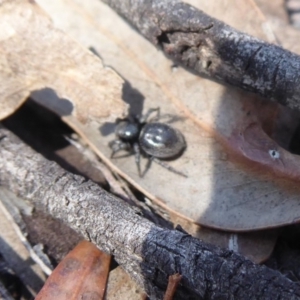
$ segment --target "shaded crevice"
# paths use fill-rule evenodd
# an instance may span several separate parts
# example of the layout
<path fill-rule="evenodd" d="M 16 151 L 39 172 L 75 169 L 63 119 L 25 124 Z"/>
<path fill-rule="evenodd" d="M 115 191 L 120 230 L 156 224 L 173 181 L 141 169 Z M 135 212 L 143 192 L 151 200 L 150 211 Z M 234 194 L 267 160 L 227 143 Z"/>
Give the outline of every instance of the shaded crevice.
<path fill-rule="evenodd" d="M 183 45 L 179 51 L 180 55 L 184 56 L 185 53 L 189 51 L 191 47 L 187 45 L 184 45 L 184 47 Z"/>
<path fill-rule="evenodd" d="M 214 27 L 214 24 L 212 23 L 207 26 L 203 28 L 203 32 L 206 31 L 208 31 Z"/>
<path fill-rule="evenodd" d="M 206 70 L 209 70 L 212 65 L 212 61 L 208 60 L 206 64 L 206 68 L 205 66 Z"/>
<path fill-rule="evenodd" d="M 169 32 L 162 32 L 161 35 L 157 36 L 157 41 L 158 45 L 162 47 L 163 49 L 163 46 L 161 45 L 165 44 L 169 44 L 172 42 L 170 41 L 168 36 Z"/>
<path fill-rule="evenodd" d="M 189 41 L 191 48 L 192 46 L 196 47 L 202 43 L 200 42 L 195 42 L 199 39 L 201 42 L 201 37 L 203 34 L 203 32 L 196 30 L 185 31 L 183 30 L 167 30 L 163 31 L 162 32 L 162 33 L 156 37 L 157 41 L 157 44 L 162 48 L 163 48 L 163 44 L 172 44 L 175 48 L 176 44 L 180 45 L 184 44 L 184 41 Z M 187 39 L 187 36 L 191 36 L 192 34 L 193 38 L 191 38 Z M 198 39 L 194 37 L 195 36 L 199 37 L 198 38 Z"/>

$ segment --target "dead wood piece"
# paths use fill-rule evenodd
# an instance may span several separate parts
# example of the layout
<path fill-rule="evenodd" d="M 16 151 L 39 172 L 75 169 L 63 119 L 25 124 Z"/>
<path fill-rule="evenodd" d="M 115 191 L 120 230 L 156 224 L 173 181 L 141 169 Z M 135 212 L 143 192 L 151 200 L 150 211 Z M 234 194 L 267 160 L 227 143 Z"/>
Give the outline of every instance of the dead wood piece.
<path fill-rule="evenodd" d="M 177 287 L 180 282 L 182 278 L 182 276 L 178 273 L 175 274 L 170 276 L 169 277 L 168 282 L 168 286 L 166 292 L 164 296 L 164 300 L 173 300 L 175 294 L 177 289 Z"/>
<path fill-rule="evenodd" d="M 278 46 L 268 43 L 236 30 L 186 3 L 176 0 L 142 0 L 138 1 L 122 0 L 103 0 L 125 18 L 153 43 L 161 47 L 168 56 L 188 68 L 200 74 L 221 82 L 227 83 L 277 101 L 292 108 L 300 109 L 300 56 L 290 52 Z"/>
<path fill-rule="evenodd" d="M 5 208 L 0 201 L 0 227 L 2 230 L 0 240 L 0 251 L 1 255 L 8 265 L 24 285 L 31 295 L 36 295 L 43 285 L 46 277 L 41 267 L 32 260 L 30 251 L 23 243 L 20 238 L 20 234 L 16 228 L 16 227 Z"/>
<path fill-rule="evenodd" d="M 50 162 L 30 148 L 5 128 L 0 127 L 0 184 L 8 188 L 16 194 L 26 199 L 37 208 L 42 209 L 54 217 L 62 220 L 95 244 L 102 250 L 113 255 L 118 262 L 147 292 L 152 299 L 162 299 L 170 275 L 177 273 L 183 275 L 174 299 L 300 299 L 300 285 L 291 281 L 283 276 L 278 272 L 263 266 L 256 265 L 231 251 L 223 250 L 211 245 L 206 244 L 182 232 L 162 228 L 141 217 L 125 203 L 103 190 L 100 186 L 80 176 L 71 174 L 63 169 L 54 162 Z"/>

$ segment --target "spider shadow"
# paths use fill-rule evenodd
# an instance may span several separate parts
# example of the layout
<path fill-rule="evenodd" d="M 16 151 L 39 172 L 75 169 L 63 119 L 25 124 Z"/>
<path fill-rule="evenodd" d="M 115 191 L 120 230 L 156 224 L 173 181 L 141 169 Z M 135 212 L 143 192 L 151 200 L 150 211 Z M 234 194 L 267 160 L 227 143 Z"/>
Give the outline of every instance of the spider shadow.
<path fill-rule="evenodd" d="M 124 82 L 122 92 L 122 98 L 124 102 L 128 104 L 128 116 L 141 116 L 143 111 L 145 98 L 143 94 L 137 89 L 132 87 L 132 86 L 129 81 L 123 78 Z M 116 126 L 116 122 L 106 122 L 101 126 L 100 126 L 99 130 L 102 136 L 107 136 L 113 133 L 114 133 Z"/>
<path fill-rule="evenodd" d="M 151 118 L 148 122 L 150 123 L 157 122 L 161 122 L 169 124 L 172 124 L 178 122 L 183 121 L 187 118 L 181 116 L 170 114 L 163 114 L 158 117 Z"/>
<path fill-rule="evenodd" d="M 130 116 L 137 116 L 142 115 L 144 104 L 145 98 L 143 94 L 137 89 L 133 87 L 132 86 L 129 81 L 125 78 L 116 70 L 111 66 L 109 65 L 105 65 L 107 66 L 114 70 L 124 81 L 123 87 L 122 90 L 122 97 L 123 101 L 129 105 L 127 115 Z M 99 130 L 102 136 L 107 136 L 113 133 L 114 133 L 116 126 L 116 122 L 106 122 L 101 126 L 100 125 Z M 92 53 L 100 58 L 103 63 L 104 61 L 99 52 L 93 47 L 92 46 L 88 48 Z"/>
<path fill-rule="evenodd" d="M 127 116 L 135 116 L 142 115 L 144 104 L 145 98 L 143 94 L 137 89 L 133 87 L 132 86 L 129 81 L 125 78 L 116 70 L 111 66 L 107 65 L 106 66 L 114 70 L 124 81 L 123 87 L 122 90 L 122 100 L 129 105 Z M 100 125 L 99 130 L 102 136 L 107 136 L 115 132 L 116 122 L 106 122 L 101 126 Z M 99 52 L 92 46 L 88 48 L 92 53 L 101 59 L 102 63 L 104 60 L 101 56 Z"/>

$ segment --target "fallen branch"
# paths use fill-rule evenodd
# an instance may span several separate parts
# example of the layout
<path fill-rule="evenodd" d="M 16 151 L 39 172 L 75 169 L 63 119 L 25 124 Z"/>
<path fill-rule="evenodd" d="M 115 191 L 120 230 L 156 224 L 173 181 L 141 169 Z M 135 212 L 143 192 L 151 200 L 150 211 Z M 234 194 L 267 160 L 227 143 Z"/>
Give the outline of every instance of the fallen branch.
<path fill-rule="evenodd" d="M 145 290 L 154 299 L 162 299 L 168 283 L 169 276 L 179 273 L 182 277 L 174 299 L 288 299 L 300 299 L 300 285 L 291 281 L 279 273 L 264 266 L 256 265 L 231 251 L 221 249 L 204 243 L 183 232 L 161 228 L 140 216 L 124 202 L 103 190 L 100 186 L 91 181 L 87 181 L 83 177 L 69 173 L 53 162 L 47 160 L 26 145 L 18 138 L 5 128 L 0 127 L 0 184 L 8 188 L 16 194 L 26 199 L 37 208 L 42 209 L 54 217 L 62 220 L 95 244 L 102 250 L 113 255 L 118 262 Z"/>
<path fill-rule="evenodd" d="M 197 73 L 221 82 L 227 83 L 277 101 L 292 108 L 300 110 L 300 56 L 290 52 L 278 46 L 270 44 L 241 32 L 211 17 L 190 5 L 177 0 L 142 0 L 138 1 L 120 0 L 102 0 L 124 17 L 154 44 L 160 46 L 165 53 L 171 58 Z"/>

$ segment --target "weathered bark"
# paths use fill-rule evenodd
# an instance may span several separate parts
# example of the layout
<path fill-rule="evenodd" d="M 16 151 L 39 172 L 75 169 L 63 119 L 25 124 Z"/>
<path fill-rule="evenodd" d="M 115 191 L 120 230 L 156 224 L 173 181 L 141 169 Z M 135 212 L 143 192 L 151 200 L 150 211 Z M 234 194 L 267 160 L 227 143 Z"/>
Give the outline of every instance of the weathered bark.
<path fill-rule="evenodd" d="M 12 300 L 14 299 L 10 294 L 9 292 L 1 282 L 0 283 L 0 299 L 5 300 Z"/>
<path fill-rule="evenodd" d="M 102 0 L 124 17 L 154 44 L 160 46 L 167 55 L 171 58 L 197 73 L 221 82 L 227 83 L 277 101 L 292 108 L 300 109 L 300 57 L 278 46 L 270 44 L 241 32 L 211 17 L 199 10 L 187 4 L 177 0 L 141 0 L 137 1 L 125 0 Z"/>
<path fill-rule="evenodd" d="M 50 162 L 30 148 L 21 141 L 8 130 L 0 126 L 0 184 L 55 217 L 62 220 L 95 244 L 102 250 L 114 255 L 116 259 L 147 292 L 154 299 L 161 298 L 166 288 L 169 276 L 178 273 L 183 276 L 175 298 L 184 299 L 300 299 L 300 285 L 289 280 L 277 272 L 262 266 L 256 265 L 231 251 L 223 250 L 204 243 L 180 231 L 164 229 L 139 216 L 137 212 L 93 182 L 67 172 L 54 162 Z"/>

